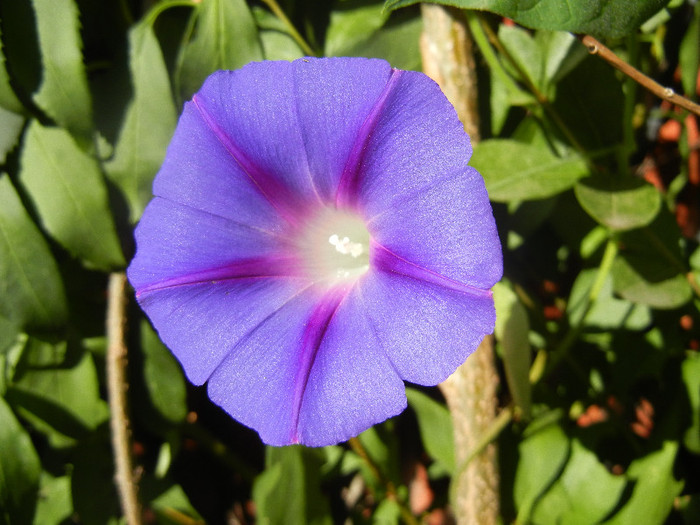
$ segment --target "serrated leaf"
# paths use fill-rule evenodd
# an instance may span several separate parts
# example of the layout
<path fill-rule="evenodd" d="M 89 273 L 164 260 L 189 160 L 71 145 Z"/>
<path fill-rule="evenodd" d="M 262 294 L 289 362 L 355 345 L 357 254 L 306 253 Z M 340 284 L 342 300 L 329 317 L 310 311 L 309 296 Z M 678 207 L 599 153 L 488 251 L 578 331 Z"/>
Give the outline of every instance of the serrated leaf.
<path fill-rule="evenodd" d="M 538 499 L 554 481 L 562 470 L 568 457 L 570 448 L 569 440 L 560 427 L 555 424 L 550 424 L 530 435 L 519 443 L 519 460 L 515 476 L 513 494 L 515 503 L 518 510 L 518 522 L 527 524 L 531 512 Z M 531 426 L 537 425 L 534 421 Z"/>
<path fill-rule="evenodd" d="M 577 180 L 589 173 L 585 162 L 575 153 L 565 158 L 556 157 L 546 145 L 526 144 L 508 139 L 489 139 L 476 144 L 470 164 L 478 170 L 484 178 L 490 199 L 499 202 L 506 202 L 516 200 L 533 200 L 546 198 L 562 192 L 573 186 Z"/>
<path fill-rule="evenodd" d="M 622 179 L 615 177 L 595 177 L 579 182 L 575 188 L 575 194 L 582 208 L 595 220 L 613 230 L 622 231 L 641 227 L 651 223 L 658 213 L 661 206 L 661 198 L 659 192 L 650 184 L 638 179 L 630 177 Z"/>
<path fill-rule="evenodd" d="M 125 264 L 109 207 L 106 186 L 96 161 L 81 150 L 68 132 L 59 128 L 46 128 L 34 120 L 28 130 L 21 160 L 20 180 L 34 203 L 45 228 L 54 238 L 70 252 L 91 267 L 108 270 Z"/>
<path fill-rule="evenodd" d="M 51 329 L 63 325 L 67 316 L 66 300 L 62 282 L 52 255 L 45 241 L 25 210 L 7 175 L 0 173 L 0 315 L 25 329 Z"/>
<path fill-rule="evenodd" d="M 0 467 L 0 522 L 4 525 L 21 525 L 31 523 L 35 510 L 39 486 L 40 462 L 29 436 L 17 420 L 4 399 L 0 398 Z"/>
<path fill-rule="evenodd" d="M 93 129 L 92 118 L 92 104 L 81 50 L 82 46 L 78 10 L 73 0 L 32 0 L 35 14 L 43 66 L 43 78 L 39 90 L 34 96 L 34 101 L 59 125 L 67 129 L 77 137 L 89 140 Z"/>
<path fill-rule="evenodd" d="M 532 0 L 525 2 L 521 0 L 437 0 L 433 3 L 455 6 L 460 8 L 486 10 L 510 18 L 520 24 L 530 28 L 568 31 L 576 33 L 590 33 L 600 37 L 621 37 L 633 31 L 657 11 L 667 4 L 669 0 L 590 0 L 579 2 L 563 2 L 559 0 Z M 388 9 L 395 9 L 417 3 L 421 0 L 386 0 L 384 6 Z"/>
<path fill-rule="evenodd" d="M 219 69 L 237 69 L 252 61 L 262 60 L 263 54 L 254 19 L 244 0 L 203 0 L 192 16 L 197 17 L 195 37 L 183 47 L 180 66 L 176 75 L 179 82 L 179 95 L 184 99 L 189 99 L 201 86 L 207 76 Z"/>
<path fill-rule="evenodd" d="M 2 33 L 0 29 L 0 104 L 4 109 L 15 113 L 19 113 L 23 112 L 23 106 L 17 97 L 10 83 L 10 77 L 5 64 L 6 61 L 3 49 L 2 37 Z"/>
<path fill-rule="evenodd" d="M 266 447 L 266 469 L 255 481 L 253 487 L 253 499 L 256 505 L 257 518 L 259 522 L 274 525 L 278 524 L 301 525 L 307 524 L 324 525 L 332 523 L 329 503 L 320 491 L 318 472 L 323 462 L 323 455 L 318 450 L 296 446 L 278 448 Z"/>
<path fill-rule="evenodd" d="M 625 478 L 611 474 L 598 460 L 596 454 L 585 448 L 578 440 L 574 439 L 571 444 L 571 454 L 564 470 L 552 486 L 537 503 L 532 516 L 534 523 L 563 523 L 581 525 L 588 524 L 593 525 L 598 523 L 612 511 L 621 496 L 626 484 Z"/>
<path fill-rule="evenodd" d="M 528 337 L 529 337 L 530 324 L 527 312 L 517 296 L 504 282 L 496 284 L 493 289 L 496 314 L 495 334 L 503 350 L 503 359 L 508 385 L 514 401 L 521 411 L 524 418 L 529 420 L 531 405 L 531 386 L 529 376 L 531 361 L 531 351 Z"/>
<path fill-rule="evenodd" d="M 136 222 L 141 215 L 145 206 L 151 198 L 152 181 L 163 160 L 176 123 L 176 112 L 172 97 L 168 75 L 161 50 L 152 28 L 146 20 L 130 28 L 129 37 L 130 66 L 134 95 L 126 113 L 113 158 L 106 166 L 107 174 L 123 192 L 129 204 L 131 221 Z"/>
<path fill-rule="evenodd" d="M 453 427 L 450 413 L 446 406 L 434 400 L 420 391 L 412 388 L 407 388 L 406 393 L 409 404 L 416 414 L 423 445 L 430 456 L 441 463 L 449 473 L 453 473 L 455 467 Z"/>
<path fill-rule="evenodd" d="M 630 465 L 625 477 L 633 482 L 633 488 L 632 495 L 621 510 L 605 523 L 609 525 L 625 525 L 635 523 L 663 523 L 671 510 L 675 500 L 682 490 L 684 485 L 683 481 L 676 480 L 673 474 L 673 467 L 678 449 L 678 443 L 673 441 L 665 441 L 660 450 L 634 460 Z"/>

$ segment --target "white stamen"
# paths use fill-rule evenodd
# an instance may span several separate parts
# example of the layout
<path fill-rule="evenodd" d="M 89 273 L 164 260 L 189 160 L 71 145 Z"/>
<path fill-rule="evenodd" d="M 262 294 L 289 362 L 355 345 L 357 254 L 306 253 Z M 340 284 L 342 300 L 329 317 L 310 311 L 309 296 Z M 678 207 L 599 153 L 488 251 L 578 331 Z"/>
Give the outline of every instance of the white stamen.
<path fill-rule="evenodd" d="M 340 239 L 337 234 L 334 234 L 329 237 L 329 243 L 335 247 L 336 251 L 344 255 L 351 255 L 351 257 L 356 258 L 364 253 L 364 248 L 362 244 L 363 243 L 351 242 L 347 236 Z"/>

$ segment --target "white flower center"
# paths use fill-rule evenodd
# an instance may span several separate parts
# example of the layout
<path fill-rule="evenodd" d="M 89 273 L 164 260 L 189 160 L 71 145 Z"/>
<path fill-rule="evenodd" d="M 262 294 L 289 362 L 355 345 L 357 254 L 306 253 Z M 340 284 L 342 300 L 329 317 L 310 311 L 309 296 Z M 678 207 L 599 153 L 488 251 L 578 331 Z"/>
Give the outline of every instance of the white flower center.
<path fill-rule="evenodd" d="M 305 269 L 311 279 L 316 282 L 331 286 L 357 279 L 369 269 L 369 253 L 370 235 L 363 221 L 354 214 L 329 208 L 322 211 L 314 216 L 301 231 L 298 246 Z"/>

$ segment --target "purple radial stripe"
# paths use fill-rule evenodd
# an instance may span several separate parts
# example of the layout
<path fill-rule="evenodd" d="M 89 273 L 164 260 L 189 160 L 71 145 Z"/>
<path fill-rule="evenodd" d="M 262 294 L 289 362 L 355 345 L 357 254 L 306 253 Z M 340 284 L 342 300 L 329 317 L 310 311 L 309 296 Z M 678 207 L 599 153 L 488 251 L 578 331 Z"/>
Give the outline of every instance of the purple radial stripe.
<path fill-rule="evenodd" d="M 374 106 L 361 127 L 347 161 L 339 183 L 336 195 L 336 207 L 341 208 L 357 209 L 358 187 L 360 183 L 361 168 L 367 144 L 378 121 L 380 115 L 390 94 L 395 88 L 399 79 L 403 72 L 399 70 L 392 69 L 391 74 L 385 88 L 377 100 Z"/>
<path fill-rule="evenodd" d="M 391 274 L 396 274 L 464 293 L 474 296 L 491 298 L 492 294 L 491 290 L 479 288 L 462 283 L 444 276 L 429 269 L 413 263 L 401 257 L 387 248 L 372 240 L 370 248 L 371 258 L 371 264 L 373 268 Z"/>
<path fill-rule="evenodd" d="M 298 259 L 294 257 L 274 257 L 270 256 L 234 261 L 224 266 L 196 271 L 184 275 L 162 280 L 154 284 L 142 287 L 136 290 L 136 298 L 153 291 L 208 283 L 215 286 L 224 281 L 248 279 L 283 278 L 300 278 L 302 274 Z"/>
<path fill-rule="evenodd" d="M 260 192 L 286 221 L 292 224 L 298 224 L 298 210 L 303 209 L 304 203 L 296 194 L 255 166 L 235 143 L 228 133 L 217 123 L 206 108 L 204 102 L 195 95 L 192 99 L 203 119 L 222 144 Z"/>
<path fill-rule="evenodd" d="M 299 443 L 299 422 L 300 412 L 309 377 L 325 334 L 341 303 L 349 291 L 349 287 L 337 287 L 327 291 L 318 302 L 307 321 L 300 345 L 298 367 L 294 383 L 293 405 L 293 422 L 290 437 L 290 443 Z"/>

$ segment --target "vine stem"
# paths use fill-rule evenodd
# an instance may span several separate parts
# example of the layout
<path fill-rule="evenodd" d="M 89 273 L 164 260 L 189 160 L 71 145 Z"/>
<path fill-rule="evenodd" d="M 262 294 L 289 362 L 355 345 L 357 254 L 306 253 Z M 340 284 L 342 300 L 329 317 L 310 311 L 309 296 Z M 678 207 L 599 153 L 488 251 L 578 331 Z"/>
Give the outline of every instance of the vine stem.
<path fill-rule="evenodd" d="M 492 432 L 497 406 L 496 392 L 498 380 L 494 359 L 494 339 L 490 335 L 485 337 L 477 349 L 440 387 L 447 401 L 454 426 L 456 468 L 451 484 L 451 501 L 458 524 L 491 525 L 499 522 L 499 480 L 497 464 L 496 446 L 493 440 L 497 434 Z M 455 108 L 459 117 L 474 143 L 480 139 L 476 71 L 473 49 L 474 45 L 462 11 L 438 5 L 422 4 L 421 9 L 424 26 L 421 42 L 421 51 L 424 71 L 436 81 Z"/>
<path fill-rule="evenodd" d="M 286 15 L 279 5 L 276 0 L 261 0 L 272 12 L 286 27 L 289 34 L 297 43 L 306 55 L 311 56 L 315 56 L 317 55 L 311 47 L 296 29 L 294 25 Z"/>
<path fill-rule="evenodd" d="M 127 299 L 126 294 L 126 276 L 122 271 L 110 274 L 108 288 L 107 325 L 106 329 L 108 342 L 106 363 L 107 371 L 107 384 L 110 412 L 110 422 L 113 452 L 115 463 L 115 480 L 123 513 L 128 525 L 142 525 L 141 510 L 137 495 L 138 489 L 133 467 L 130 444 L 131 433 L 127 405 L 127 394 L 128 386 L 126 378 L 127 350 L 125 340 Z"/>
<path fill-rule="evenodd" d="M 669 87 L 665 87 L 658 83 L 618 57 L 617 55 L 596 39 L 590 35 L 586 35 L 581 38 L 581 42 L 585 45 L 590 54 L 598 56 L 648 90 L 658 97 L 700 116 L 700 106 L 688 99 L 675 93 L 673 89 Z"/>

